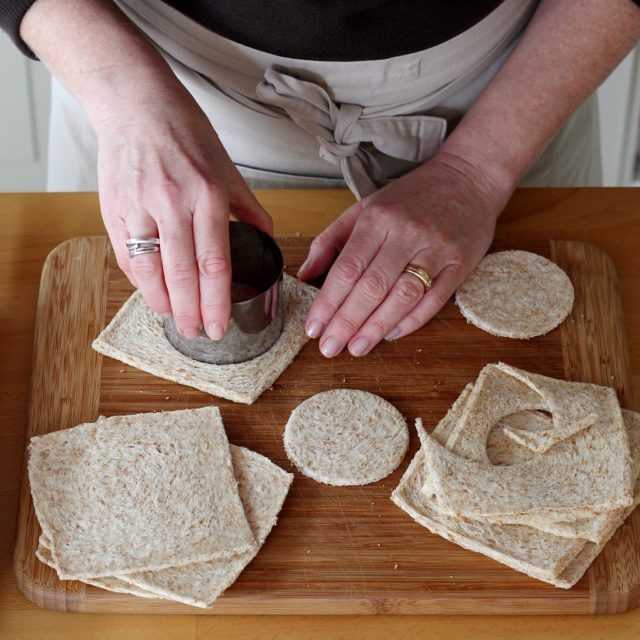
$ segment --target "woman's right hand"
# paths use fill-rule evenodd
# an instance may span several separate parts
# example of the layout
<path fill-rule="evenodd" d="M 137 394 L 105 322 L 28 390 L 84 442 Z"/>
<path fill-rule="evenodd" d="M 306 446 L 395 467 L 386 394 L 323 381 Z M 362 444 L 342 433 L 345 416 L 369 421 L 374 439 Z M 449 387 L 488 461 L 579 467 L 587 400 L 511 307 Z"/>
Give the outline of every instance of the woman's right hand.
<path fill-rule="evenodd" d="M 179 331 L 187 338 L 195 338 L 203 327 L 211 338 L 220 339 L 227 330 L 230 317 L 230 269 L 228 224 L 229 214 L 272 234 L 272 219 L 254 197 L 228 156 L 206 116 L 187 92 L 175 80 L 153 88 L 155 94 L 101 109 L 102 117 L 94 120 L 99 145 L 98 158 L 99 195 L 102 213 L 119 265 L 153 310 L 164 316 L 173 316 Z M 159 237 L 161 251 L 129 258 L 125 242 L 130 237 Z"/>
<path fill-rule="evenodd" d="M 235 168 L 207 118 L 151 43 L 136 29 L 114 3 L 97 0 L 36 0 L 24 15 L 19 32 L 25 41 L 83 107 L 98 137 L 98 165 L 99 193 L 103 217 L 121 268 L 156 312 L 174 317 L 179 331 L 188 338 L 197 336 L 202 326 L 212 338 L 221 338 L 228 326 L 230 314 L 230 269 L 228 239 L 228 214 L 271 233 L 272 220 L 254 197 Z M 128 237 L 160 237 L 161 252 L 129 258 L 125 243 Z"/>

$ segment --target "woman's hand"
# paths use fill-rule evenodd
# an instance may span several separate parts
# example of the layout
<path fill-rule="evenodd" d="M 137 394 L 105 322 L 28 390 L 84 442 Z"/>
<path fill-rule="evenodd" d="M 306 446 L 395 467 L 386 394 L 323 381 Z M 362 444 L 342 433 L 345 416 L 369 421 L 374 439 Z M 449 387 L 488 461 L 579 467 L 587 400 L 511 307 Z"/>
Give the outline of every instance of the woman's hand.
<path fill-rule="evenodd" d="M 173 315 L 179 331 L 188 338 L 197 336 L 202 325 L 212 338 L 220 339 L 228 327 L 230 312 L 230 269 L 228 239 L 229 214 L 271 233 L 272 221 L 251 193 L 230 160 L 205 115 L 157 51 L 113 3 L 99 0 L 38 0 L 32 4 L 21 23 L 20 35 L 83 107 L 97 135 L 99 145 L 98 174 L 102 214 L 121 269 L 140 290 L 149 306 L 161 315 Z M 160 237 L 161 252 L 129 258 L 125 243 L 128 237 Z"/>
<path fill-rule="evenodd" d="M 166 82 L 142 97 L 139 93 L 131 105 L 125 100 L 101 111 L 110 115 L 98 119 L 95 123 L 99 146 L 98 169 L 101 211 L 120 267 L 143 295 L 147 304 L 159 314 L 173 316 L 179 331 L 188 338 L 195 338 L 203 327 L 211 338 L 220 340 L 228 328 L 230 315 L 230 269 L 228 224 L 229 214 L 272 234 L 272 220 L 249 190 L 226 153 L 208 120 L 191 97 L 177 82 Z M 128 237 L 160 237 L 161 252 L 129 257 L 125 243 Z"/>
<path fill-rule="evenodd" d="M 498 188 L 470 164 L 460 158 L 439 153 L 434 159 L 350 207 L 313 242 L 308 257 L 298 273 L 303 280 L 311 280 L 329 270 L 327 278 L 308 315 L 305 329 L 310 338 L 320 337 L 320 351 L 327 357 L 337 356 L 347 345 L 352 356 L 363 356 L 384 338 L 393 340 L 413 332 L 430 320 L 444 305 L 458 286 L 476 266 L 491 244 L 497 219 L 512 191 Z M 433 286 L 427 292 L 418 277 L 402 272 L 409 262 L 422 267 L 433 279 Z"/>

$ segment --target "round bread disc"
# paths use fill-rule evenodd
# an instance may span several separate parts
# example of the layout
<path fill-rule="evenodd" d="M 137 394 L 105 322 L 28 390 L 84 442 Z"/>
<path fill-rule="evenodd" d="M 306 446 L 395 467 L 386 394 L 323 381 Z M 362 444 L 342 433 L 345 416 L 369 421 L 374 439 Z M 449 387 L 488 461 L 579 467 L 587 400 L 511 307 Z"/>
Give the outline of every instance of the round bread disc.
<path fill-rule="evenodd" d="M 511 250 L 486 255 L 456 293 L 456 302 L 467 321 L 489 333 L 503 337 L 526 339 L 545 334 L 559 325 L 572 310 L 574 299 L 574 290 L 568 275 L 553 262 L 537 254 L 519 250 Z"/>
<path fill-rule="evenodd" d="M 382 479 L 394 471 L 402 461 L 408 448 L 409 436 L 406 420 L 394 406 L 379 396 L 359 390 L 337 389 L 317 394 L 302 402 L 292 413 L 285 428 L 284 443 L 287 455 L 300 472 L 322 483 L 339 486 L 348 485 L 363 485 Z"/>

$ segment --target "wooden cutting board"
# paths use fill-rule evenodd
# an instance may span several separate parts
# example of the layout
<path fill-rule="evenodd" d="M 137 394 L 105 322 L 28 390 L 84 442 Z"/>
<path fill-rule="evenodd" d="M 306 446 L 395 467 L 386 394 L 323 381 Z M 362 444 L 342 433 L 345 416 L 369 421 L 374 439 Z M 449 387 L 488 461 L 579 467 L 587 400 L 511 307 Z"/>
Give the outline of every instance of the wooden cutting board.
<path fill-rule="evenodd" d="M 555 241 L 519 247 L 550 257 L 569 273 L 577 293 L 573 313 L 563 325 L 546 336 L 527 341 L 496 338 L 468 324 L 451 302 L 422 330 L 399 341 L 382 345 L 363 360 L 344 355 L 329 361 L 319 355 L 316 342 L 308 344 L 280 379 L 251 406 L 238 405 L 154 377 L 91 351 L 90 344 L 133 290 L 117 267 L 106 237 L 75 238 L 57 247 L 48 258 L 42 274 L 35 338 L 29 437 L 95 420 L 99 416 L 219 404 L 230 441 L 260 452 L 284 468 L 294 471 L 282 447 L 282 431 L 291 410 L 310 395 L 331 388 L 357 388 L 379 394 L 396 405 L 411 423 L 419 415 L 431 431 L 467 383 L 474 380 L 485 363 L 503 361 L 527 370 L 557 377 L 614 386 L 624 407 L 633 408 L 630 364 L 615 270 L 610 259 L 595 247 L 576 242 Z M 360 487 L 329 487 L 297 474 L 277 524 L 260 553 L 209 612 L 170 602 L 115 594 L 76 582 L 59 581 L 55 573 L 34 558 L 40 530 L 33 511 L 25 469 L 21 491 L 15 555 L 16 580 L 26 597 L 42 607 L 66 611 L 160 613 L 351 614 L 576 614 L 622 612 L 640 605 L 640 509 L 631 516 L 576 586 L 565 591 L 535 580 L 427 532 L 388 499 L 419 445 L 413 433 L 409 453 L 397 472 L 376 484 Z M 294 273 L 307 251 L 309 238 L 281 238 L 289 273 Z"/>

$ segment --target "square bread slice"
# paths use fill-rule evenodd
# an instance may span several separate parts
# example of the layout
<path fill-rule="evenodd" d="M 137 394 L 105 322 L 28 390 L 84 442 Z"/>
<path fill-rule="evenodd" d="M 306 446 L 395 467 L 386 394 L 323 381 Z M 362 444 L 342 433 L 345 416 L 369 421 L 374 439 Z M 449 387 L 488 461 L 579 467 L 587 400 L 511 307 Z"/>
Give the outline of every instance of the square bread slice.
<path fill-rule="evenodd" d="M 256 555 L 274 526 L 294 476 L 285 471 L 260 454 L 244 448 L 231 446 L 232 460 L 245 513 L 258 545 L 254 550 L 223 560 L 216 560 L 157 571 L 123 575 L 118 577 L 136 587 L 168 599 L 203 608 L 209 607 L 235 580 Z"/>
<path fill-rule="evenodd" d="M 428 530 L 464 548 L 481 553 L 516 570 L 558 587 L 567 589 L 577 583 L 617 529 L 640 502 L 640 481 L 636 484 L 634 504 L 623 511 L 618 518 L 617 526 L 612 528 L 608 538 L 596 544 L 577 539 L 573 540 L 545 533 L 524 525 L 499 525 L 482 523 L 463 518 L 457 519 L 439 515 L 432 501 L 425 497 L 421 490 L 425 474 L 424 453 L 419 450 L 391 497 L 392 501 Z"/>
<path fill-rule="evenodd" d="M 493 465 L 517 465 L 528 461 L 536 455 L 524 438 L 516 439 L 512 438 L 512 433 L 526 434 L 533 437 L 541 433 L 548 433 L 552 430 L 553 422 L 550 416 L 535 410 L 526 410 L 510 414 L 501 419 L 490 431 L 486 446 L 489 460 Z M 555 535 L 572 538 L 579 538 L 596 543 L 609 539 L 619 525 L 619 521 L 624 509 L 618 508 L 598 514 L 589 513 L 588 517 L 563 520 L 566 514 L 556 514 L 555 520 L 550 517 L 549 512 L 542 516 L 534 514 L 513 514 L 508 516 L 484 517 L 485 522 L 512 524 L 524 524 Z M 445 418 L 437 426 L 431 435 L 440 445 L 445 444 L 462 416 L 473 387 L 470 383 L 462 392 Z M 640 464 L 640 435 L 635 434 L 633 416 L 638 414 L 623 410 L 622 414 L 630 445 L 633 465 Z M 432 475 L 428 474 L 424 490 L 433 494 Z M 634 465 L 633 478 L 639 474 Z"/>
<path fill-rule="evenodd" d="M 101 578 L 88 579 L 84 579 L 83 582 L 110 591 L 146 598 L 159 598 L 156 594 L 138 588 L 120 579 L 113 576 L 106 576 Z M 54 570 L 58 571 L 51 554 L 51 543 L 43 533 L 40 537 L 38 547 L 36 551 L 36 556 L 40 561 Z"/>
<path fill-rule="evenodd" d="M 35 511 L 44 533 L 51 542 L 51 555 L 62 579 L 87 579 L 139 571 L 154 570 L 233 556 L 255 550 L 256 544 L 239 496 L 227 440 L 219 411 L 215 406 L 202 409 L 119 416 L 32 438 L 28 470 Z"/>
<path fill-rule="evenodd" d="M 258 549 L 226 559 L 192 564 L 156 571 L 99 578 L 85 582 L 105 589 L 150 598 L 164 598 L 199 607 L 209 607 L 228 588 L 257 553 Z M 242 447 L 230 445 L 233 467 L 245 513 L 258 545 L 262 546 L 277 520 L 277 516 L 287 495 L 293 476 L 273 463 L 268 458 Z M 50 543 L 43 534 L 40 540 L 37 556 L 46 564 L 56 569 L 49 551 Z"/>
<path fill-rule="evenodd" d="M 147 307 L 140 293 L 136 292 L 128 299 L 110 323 L 92 343 L 92 347 L 98 352 L 161 378 L 192 387 L 207 393 L 239 403 L 252 404 L 286 369 L 308 340 L 304 330 L 304 321 L 318 290 L 286 274 L 283 282 L 284 320 L 282 333 L 274 345 L 265 353 L 251 360 L 235 364 L 215 365 L 196 361 L 182 354 L 169 343 L 164 332 L 162 318 Z"/>

